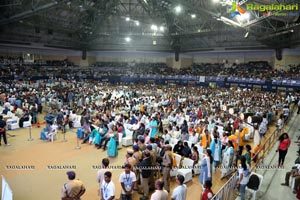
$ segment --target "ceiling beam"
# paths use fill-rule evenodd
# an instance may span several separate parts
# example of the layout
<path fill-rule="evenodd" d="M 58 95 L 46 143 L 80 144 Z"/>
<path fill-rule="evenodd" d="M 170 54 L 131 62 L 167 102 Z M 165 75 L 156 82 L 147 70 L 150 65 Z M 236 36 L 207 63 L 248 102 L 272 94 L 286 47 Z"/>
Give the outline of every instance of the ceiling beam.
<path fill-rule="evenodd" d="M 0 20 L 0 26 L 4 25 L 9 24 L 16 21 L 30 17 L 38 13 L 39 12 L 50 9 L 54 8 L 63 3 L 67 2 L 67 0 L 60 0 L 62 1 L 56 1 L 49 3 L 43 5 L 36 8 L 31 9 L 18 14 L 16 14 L 6 19 L 4 19 Z M 71 0 L 68 0 L 69 1 Z"/>

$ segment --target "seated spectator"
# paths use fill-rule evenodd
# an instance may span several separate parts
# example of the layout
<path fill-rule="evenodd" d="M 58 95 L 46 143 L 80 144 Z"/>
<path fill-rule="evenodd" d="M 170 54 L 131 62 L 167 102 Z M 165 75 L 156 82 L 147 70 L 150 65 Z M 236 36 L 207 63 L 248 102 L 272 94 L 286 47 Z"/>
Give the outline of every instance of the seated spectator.
<path fill-rule="evenodd" d="M 182 140 L 181 142 L 180 139 L 174 147 L 173 152 L 178 154 L 182 156 L 183 154 L 182 153 L 183 145 Z"/>
<path fill-rule="evenodd" d="M 298 186 L 300 186 L 300 167 L 299 165 L 294 167 L 293 167 L 291 171 L 287 172 L 286 173 L 285 178 L 285 182 L 280 184 L 284 186 L 289 186 L 290 178 L 290 177 L 294 177 L 295 179 L 294 187 L 291 189 L 293 189 L 293 193 L 296 194 L 297 192 Z"/>
<path fill-rule="evenodd" d="M 190 147 L 189 147 L 187 142 L 184 142 L 184 145 L 182 149 L 182 155 L 185 157 L 190 158 L 192 153 Z"/>

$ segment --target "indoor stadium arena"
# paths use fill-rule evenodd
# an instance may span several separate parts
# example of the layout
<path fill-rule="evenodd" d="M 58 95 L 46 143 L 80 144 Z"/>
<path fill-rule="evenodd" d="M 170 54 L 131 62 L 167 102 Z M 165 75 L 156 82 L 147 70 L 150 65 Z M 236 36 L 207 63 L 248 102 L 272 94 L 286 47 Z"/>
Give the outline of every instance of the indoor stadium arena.
<path fill-rule="evenodd" d="M 0 0 L 0 148 L 1 200 L 8 200 L 235 200 L 300 200 L 300 0 Z"/>

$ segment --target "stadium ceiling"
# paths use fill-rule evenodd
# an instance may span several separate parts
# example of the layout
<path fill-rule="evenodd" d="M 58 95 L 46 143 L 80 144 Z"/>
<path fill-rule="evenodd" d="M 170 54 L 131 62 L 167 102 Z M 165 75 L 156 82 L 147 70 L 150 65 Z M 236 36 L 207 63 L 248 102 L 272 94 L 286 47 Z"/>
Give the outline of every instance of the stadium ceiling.
<path fill-rule="evenodd" d="M 232 14 L 235 9 L 233 0 L 0 0 L 0 43 L 31 45 L 40 45 L 48 47 L 54 47 L 84 50 L 126 50 L 130 49 L 140 51 L 179 51 L 183 52 L 200 51 L 206 51 L 218 49 L 226 50 L 278 48 L 287 48 L 300 45 L 300 17 L 300 0 L 246 0 L 238 2 L 242 9 L 236 17 L 232 18 Z M 299 5 L 299 10 L 289 11 L 277 11 L 265 12 L 246 9 L 246 3 L 258 5 L 286 4 Z M 243 10 L 247 12 L 242 14 Z"/>

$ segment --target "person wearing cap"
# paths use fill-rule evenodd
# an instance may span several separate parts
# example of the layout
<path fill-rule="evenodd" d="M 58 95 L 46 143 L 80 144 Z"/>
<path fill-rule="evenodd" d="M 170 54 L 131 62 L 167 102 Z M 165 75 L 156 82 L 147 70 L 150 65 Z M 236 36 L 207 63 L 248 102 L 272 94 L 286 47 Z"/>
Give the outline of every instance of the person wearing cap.
<path fill-rule="evenodd" d="M 162 165 L 163 169 L 162 169 L 164 185 L 165 185 L 164 187 L 169 193 L 170 189 L 170 173 L 173 162 L 173 159 L 171 149 L 172 148 L 171 145 L 167 145 L 163 148 L 165 148 L 165 152 L 163 156 Z"/>
<path fill-rule="evenodd" d="M 61 199 L 63 200 L 67 200 L 70 198 L 76 199 L 80 200 L 80 197 L 84 194 L 86 190 L 84 184 L 79 180 L 75 180 L 76 176 L 76 173 L 73 171 L 69 171 L 65 174 L 67 174 L 69 181 L 63 185 L 61 196 Z"/>
<path fill-rule="evenodd" d="M 130 149 L 128 150 L 127 151 L 127 152 L 125 156 L 126 156 L 126 159 L 125 164 L 130 164 L 132 166 L 132 170 L 135 166 L 136 168 L 136 160 L 133 156 L 134 151 Z"/>
<path fill-rule="evenodd" d="M 101 192 L 101 188 L 104 178 L 104 176 L 105 172 L 110 171 L 109 166 L 109 159 L 107 158 L 103 158 L 102 161 L 102 168 L 98 170 L 97 175 L 96 181 L 99 183 L 99 189 L 98 193 L 99 191 L 98 195 L 100 196 Z"/>
<path fill-rule="evenodd" d="M 132 200 L 132 196 L 134 187 L 136 181 L 136 177 L 135 173 L 130 170 L 132 170 L 132 166 L 129 164 L 125 164 L 125 171 L 120 174 L 119 181 L 121 184 L 122 191 L 121 192 L 121 199 L 124 200 Z"/>
<path fill-rule="evenodd" d="M 141 135 L 138 139 L 138 143 L 137 143 L 139 147 L 140 151 L 144 151 L 146 148 L 146 146 L 144 142 L 145 142 L 143 135 L 142 137 Z"/>
<path fill-rule="evenodd" d="M 150 145 L 147 145 L 146 150 L 150 152 L 150 156 L 152 165 L 154 168 L 156 165 L 156 155 L 154 151 L 153 150 L 152 145 L 148 144 Z M 153 170 L 155 169 L 151 170 L 150 174 L 149 183 L 150 190 L 155 188 L 154 183 L 155 183 L 154 178 L 154 174 L 157 173 L 157 170 Z"/>
<path fill-rule="evenodd" d="M 140 173 L 140 177 L 141 183 L 143 190 L 144 191 L 140 194 L 143 194 L 143 198 L 146 199 L 148 198 L 149 194 L 149 183 L 150 173 L 152 165 L 150 155 L 150 153 L 147 149 L 143 154 L 143 159 L 139 165 Z"/>
<path fill-rule="evenodd" d="M 111 181 L 112 173 L 109 171 L 108 171 L 104 173 L 104 180 L 101 187 L 101 200 L 113 200 L 115 197 L 115 184 Z"/>
<path fill-rule="evenodd" d="M 138 145 L 133 145 L 133 153 L 132 157 L 135 158 L 136 164 L 136 166 L 139 166 L 140 162 L 142 159 L 142 154 L 140 150 L 139 149 Z M 135 184 L 135 188 L 133 189 L 137 190 L 138 186 L 138 184 L 140 181 L 140 171 L 136 168 L 135 167 L 133 171 L 135 172 L 137 179 L 136 183 Z"/>

